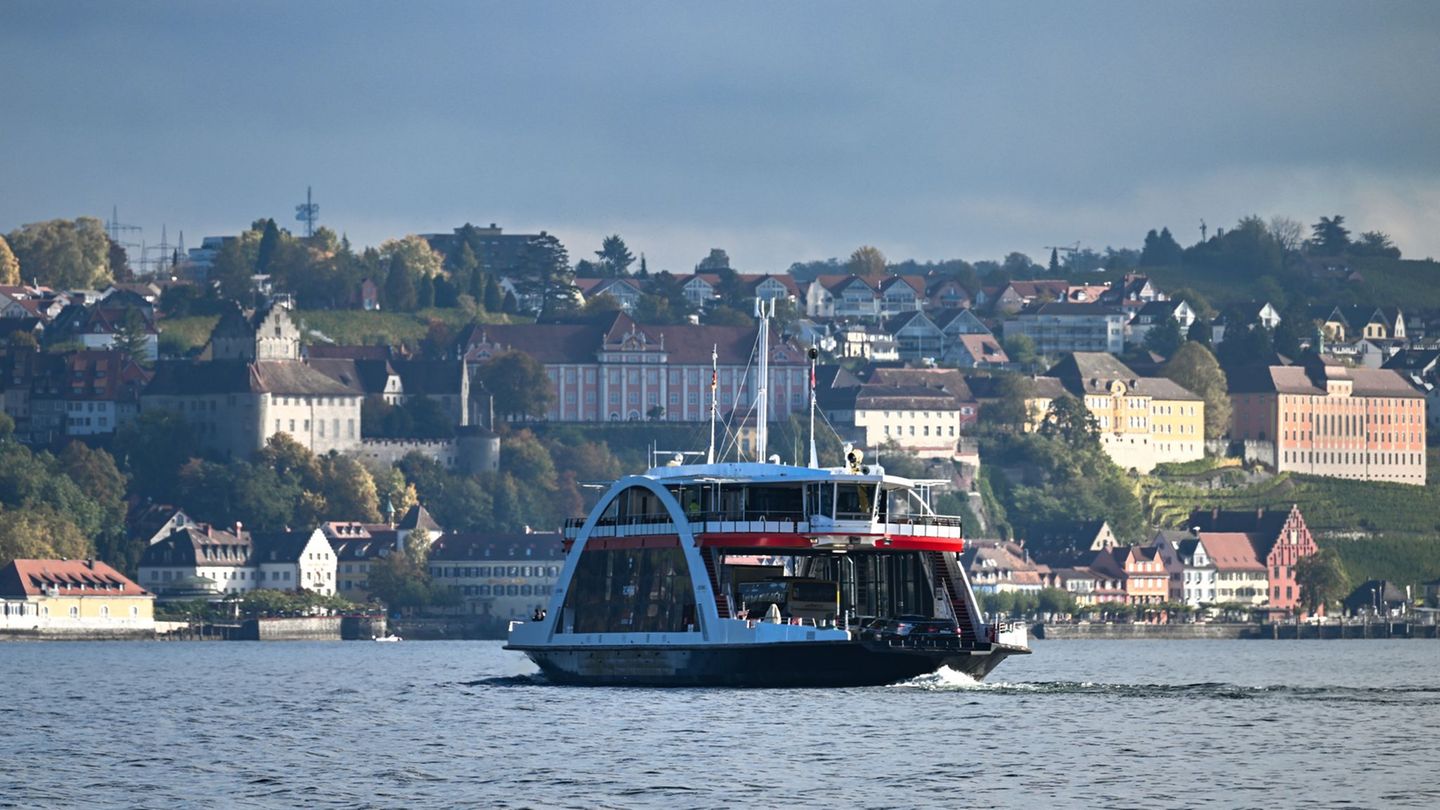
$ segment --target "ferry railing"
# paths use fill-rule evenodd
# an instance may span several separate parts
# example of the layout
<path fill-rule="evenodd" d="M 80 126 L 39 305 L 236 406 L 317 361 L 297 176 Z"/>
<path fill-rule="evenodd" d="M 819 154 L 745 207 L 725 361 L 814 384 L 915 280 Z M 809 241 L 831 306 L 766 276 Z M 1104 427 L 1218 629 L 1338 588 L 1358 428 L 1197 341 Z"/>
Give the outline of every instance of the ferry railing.
<path fill-rule="evenodd" d="M 689 512 L 686 518 L 694 531 L 715 533 L 764 532 L 800 532 L 812 530 L 809 517 L 802 512 L 783 510 L 715 510 Z M 837 521 L 869 524 L 876 533 L 916 536 L 935 536 L 959 538 L 963 537 L 963 525 L 960 517 L 939 515 L 887 516 L 877 521 L 865 513 L 839 513 Z M 675 531 L 673 518 L 667 512 L 602 518 L 595 521 L 594 536 L 623 536 L 648 533 L 666 533 Z M 564 522 L 563 531 L 566 537 L 574 539 L 586 522 L 586 518 L 569 518 Z"/>

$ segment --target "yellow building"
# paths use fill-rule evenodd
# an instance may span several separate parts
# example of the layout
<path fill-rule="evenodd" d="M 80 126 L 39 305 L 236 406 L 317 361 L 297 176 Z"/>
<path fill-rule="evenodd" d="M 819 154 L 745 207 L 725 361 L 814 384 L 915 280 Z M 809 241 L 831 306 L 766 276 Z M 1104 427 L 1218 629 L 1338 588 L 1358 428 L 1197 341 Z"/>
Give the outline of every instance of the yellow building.
<path fill-rule="evenodd" d="M 154 596 L 104 562 L 90 560 L 48 560 L 25 559 L 14 561 L 0 570 L 0 635 L 76 637 L 146 637 L 155 633 Z"/>
<path fill-rule="evenodd" d="M 1105 451 L 1120 467 L 1146 473 L 1159 463 L 1182 462 L 1202 458 L 1204 454 L 1204 400 L 1167 378 L 1141 377 L 1110 354 L 1095 352 L 1076 352 L 1067 357 L 1036 382 L 1036 396 L 1026 404 L 1032 414 L 1048 414 L 1051 401 L 1062 391 L 1079 399 L 1096 419 Z M 1044 421 L 1042 415 L 1032 426 Z"/>

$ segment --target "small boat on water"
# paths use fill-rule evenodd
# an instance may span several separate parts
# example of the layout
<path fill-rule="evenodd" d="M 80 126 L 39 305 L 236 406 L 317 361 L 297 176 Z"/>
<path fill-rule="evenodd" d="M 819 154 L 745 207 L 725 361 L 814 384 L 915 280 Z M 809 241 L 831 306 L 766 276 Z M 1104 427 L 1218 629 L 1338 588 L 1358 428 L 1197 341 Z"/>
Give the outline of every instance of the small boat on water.
<path fill-rule="evenodd" d="M 683 455 L 612 484 L 586 518 L 570 520 L 565 527 L 566 560 L 548 608 L 528 622 L 512 622 L 506 649 L 525 652 L 553 683 L 596 685 L 791 687 L 883 685 L 949 668 L 980 680 L 1009 655 L 1029 653 L 1024 625 L 986 624 L 957 555 L 965 548 L 960 518 L 935 514 L 929 505 L 932 483 L 888 475 L 881 466 L 864 464 L 862 451 L 847 447 L 843 466 L 819 467 L 814 446 L 814 376 L 812 367 L 810 463 L 786 466 L 773 456 L 764 461 L 715 461 L 713 394 L 711 444 L 705 464 L 686 464 Z M 766 397 L 762 386 L 757 395 L 756 458 L 766 459 Z M 760 308 L 759 380 L 766 380 L 768 322 Z"/>
<path fill-rule="evenodd" d="M 404 639 L 397 635 L 391 634 L 384 636 L 372 636 L 372 641 L 379 643 L 393 643 L 400 642 Z"/>

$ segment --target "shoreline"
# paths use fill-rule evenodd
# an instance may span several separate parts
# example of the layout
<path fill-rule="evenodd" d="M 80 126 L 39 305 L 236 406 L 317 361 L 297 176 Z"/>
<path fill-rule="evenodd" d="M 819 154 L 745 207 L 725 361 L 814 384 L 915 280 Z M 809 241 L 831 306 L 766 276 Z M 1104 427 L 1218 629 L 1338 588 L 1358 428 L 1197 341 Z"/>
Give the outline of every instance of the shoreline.
<path fill-rule="evenodd" d="M 1086 624 L 1052 624 L 1038 623 L 1031 625 L 1031 637 L 1041 640 L 1257 640 L 1424 639 L 1440 639 L 1440 625 L 1408 622 L 1377 622 L 1345 624 L 1223 624 L 1219 623 L 1161 624 L 1094 623 Z"/>

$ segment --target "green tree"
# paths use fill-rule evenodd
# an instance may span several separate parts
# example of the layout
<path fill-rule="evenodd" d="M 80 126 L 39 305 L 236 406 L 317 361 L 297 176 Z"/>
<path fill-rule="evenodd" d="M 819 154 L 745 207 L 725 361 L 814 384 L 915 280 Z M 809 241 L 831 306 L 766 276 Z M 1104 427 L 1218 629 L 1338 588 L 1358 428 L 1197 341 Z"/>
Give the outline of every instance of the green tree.
<path fill-rule="evenodd" d="M 1014 278 L 1033 276 L 1039 268 L 1026 254 L 1019 252 L 1010 252 L 1001 263 L 1001 270 Z"/>
<path fill-rule="evenodd" d="M 1307 611 L 1312 613 L 1322 606 L 1342 600 L 1351 590 L 1350 578 L 1338 553 L 1333 549 L 1323 549 L 1298 561 L 1295 566 L 1295 577 L 1300 590 L 1301 601 Z"/>
<path fill-rule="evenodd" d="M 1160 323 L 1155 325 L 1145 334 L 1144 345 L 1146 349 L 1163 357 L 1173 356 L 1185 340 L 1179 321 L 1173 317 L 1166 316 L 1162 319 Z"/>
<path fill-rule="evenodd" d="M 1372 256 L 1393 259 L 1397 260 L 1401 258 L 1401 252 L 1388 235 L 1380 231 L 1366 231 L 1350 246 L 1350 254 L 1357 256 Z"/>
<path fill-rule="evenodd" d="M 635 259 L 620 235 L 616 234 L 604 238 L 601 249 L 595 252 L 602 277 L 617 277 L 625 275 L 629 272 L 629 267 L 634 263 Z"/>
<path fill-rule="evenodd" d="M 485 285 L 483 299 L 483 306 L 487 312 L 498 313 L 502 311 L 504 303 L 504 298 L 500 286 L 497 281 L 493 276 L 487 276 L 485 280 Z"/>
<path fill-rule="evenodd" d="M 885 273 L 888 265 L 887 259 L 879 249 L 869 245 L 863 245 L 855 250 L 851 255 L 847 264 L 847 271 L 861 276 L 870 276 L 881 275 Z"/>
<path fill-rule="evenodd" d="M 1007 432 L 1021 432 L 1027 424 L 1038 416 L 1030 413 L 1028 403 L 1033 397 L 1034 385 L 1029 377 L 1020 374 L 1003 373 L 996 375 L 994 391 L 996 398 L 981 409 L 980 418 L 983 424 Z"/>
<path fill-rule="evenodd" d="M 196 439 L 188 422 L 179 414 L 164 410 L 145 410 L 134 420 L 117 429 L 115 445 L 115 456 L 132 481 L 132 494 L 161 501 L 174 502 L 178 477 L 181 466 L 198 452 Z"/>
<path fill-rule="evenodd" d="M 1233 369 L 1265 361 L 1274 353 L 1273 335 L 1269 329 L 1259 324 L 1247 325 L 1232 321 L 1225 330 L 1223 339 L 1216 353 L 1216 357 L 1223 367 Z"/>
<path fill-rule="evenodd" d="M 1318 222 L 1311 226 L 1312 236 L 1310 243 L 1311 250 L 1318 255 L 1325 256 L 1338 256 L 1346 252 L 1350 248 L 1349 230 L 1344 227 L 1344 217 L 1338 214 L 1332 217 L 1321 217 Z"/>
<path fill-rule="evenodd" d="M 367 589 L 372 598 L 384 603 L 390 610 L 412 611 L 424 608 L 432 602 L 434 591 L 425 560 L 406 551 L 391 553 L 370 566 Z"/>
<path fill-rule="evenodd" d="M 418 296 L 412 271 L 406 264 L 404 258 L 398 253 L 391 257 L 384 287 L 385 303 L 387 308 L 399 312 L 410 312 L 415 310 L 418 303 Z"/>
<path fill-rule="evenodd" d="M 1052 400 L 1049 410 L 1040 426 L 1039 431 L 1042 436 L 1057 438 L 1076 449 L 1094 449 L 1099 447 L 1099 422 L 1079 399 L 1068 394 Z"/>
<path fill-rule="evenodd" d="M 1231 415 L 1231 407 L 1226 376 L 1213 354 L 1201 343 L 1188 341 L 1179 348 L 1162 369 L 1162 375 L 1205 400 L 1205 439 L 1219 439 L 1228 432 Z"/>
<path fill-rule="evenodd" d="M 1147 232 L 1139 261 L 1139 267 L 1160 267 L 1180 264 L 1183 257 L 1183 250 L 1166 226 L 1158 233 L 1153 229 Z"/>
<path fill-rule="evenodd" d="M 1206 347 L 1208 349 L 1211 344 L 1213 332 L 1213 325 L 1210 320 L 1198 316 L 1186 332 L 1186 339 L 1190 342 L 1194 342 Z"/>
<path fill-rule="evenodd" d="M 443 257 L 431 248 L 426 240 L 416 235 L 409 235 L 399 240 L 387 240 L 381 244 L 379 252 L 382 259 L 391 260 L 398 257 L 415 278 L 437 276 L 443 271 L 444 263 Z"/>
<path fill-rule="evenodd" d="M 261 237 L 259 242 L 255 269 L 259 273 L 263 274 L 267 272 L 281 239 L 280 231 L 274 220 L 270 218 L 265 221 Z"/>
<path fill-rule="evenodd" d="M 138 308 L 130 308 L 125 311 L 124 319 L 118 324 L 113 336 L 113 348 L 126 354 L 138 364 L 148 367 L 151 363 L 149 352 L 149 335 L 145 319 Z"/>
<path fill-rule="evenodd" d="M 0 234 L 0 284 L 11 285 L 19 284 L 22 278 L 20 265 L 4 236 Z"/>
<path fill-rule="evenodd" d="M 217 253 L 209 272 L 209 279 L 218 285 L 221 296 L 226 299 L 237 300 L 244 302 L 252 300 L 254 295 L 254 285 L 252 279 L 252 267 L 246 257 L 243 240 L 227 240 Z"/>
<path fill-rule="evenodd" d="M 556 237 L 543 232 L 528 241 L 522 250 L 515 285 L 520 296 L 528 301 L 539 321 L 546 321 L 571 312 L 576 308 L 579 295 L 566 249 Z"/>
<path fill-rule="evenodd" d="M 502 447 L 500 463 L 501 470 L 514 476 L 527 491 L 549 491 L 555 489 L 557 478 L 556 468 L 549 450 L 528 430 L 521 430 L 507 435 Z"/>
<path fill-rule="evenodd" d="M 1310 338 L 1313 332 L 1313 323 L 1306 307 L 1293 305 L 1282 317 L 1273 334 L 1273 345 L 1276 352 L 1292 359 L 1297 358 L 1303 351 L 1302 343 Z"/>
<path fill-rule="evenodd" d="M 77 527 L 48 507 L 20 510 L 8 509 L 0 511 L 0 567 L 18 559 L 84 559 L 94 556 L 94 549 Z"/>
<path fill-rule="evenodd" d="M 41 284 L 60 289 L 102 288 L 111 281 L 109 254 L 110 243 L 102 222 L 94 217 L 81 217 L 74 220 L 59 219 L 24 225 L 7 236 L 10 249 L 27 276 Z"/>
<path fill-rule="evenodd" d="M 477 378 L 492 397 L 496 415 L 508 417 L 543 417 L 554 398 L 549 379 L 542 364 L 522 352 L 512 351 L 496 355 L 477 369 Z"/>
<path fill-rule="evenodd" d="M 331 453 L 319 459 L 322 480 L 321 491 L 326 507 L 326 518 L 333 520 L 348 520 L 373 523 L 381 519 L 380 504 L 376 482 L 367 468 L 355 458 Z"/>
<path fill-rule="evenodd" d="M 1039 363 L 1039 357 L 1035 343 L 1028 335 L 1018 333 L 1011 335 L 1004 335 L 1003 342 L 1006 354 L 1012 363 L 1016 364 L 1022 370 L 1031 370 Z"/>
<path fill-rule="evenodd" d="M 1047 269 L 1052 276 L 1056 276 L 1060 273 L 1061 269 L 1060 263 L 1058 257 L 1058 249 L 1052 247 L 1052 250 Z"/>

